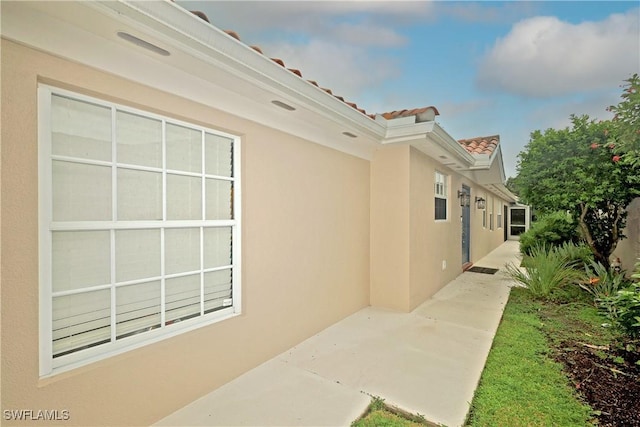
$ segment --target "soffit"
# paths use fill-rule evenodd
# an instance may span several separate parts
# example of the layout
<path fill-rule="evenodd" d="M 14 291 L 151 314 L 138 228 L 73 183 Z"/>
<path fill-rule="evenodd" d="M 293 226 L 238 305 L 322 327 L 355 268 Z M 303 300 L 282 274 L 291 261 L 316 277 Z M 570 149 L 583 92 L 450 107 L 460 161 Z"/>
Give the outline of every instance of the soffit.
<path fill-rule="evenodd" d="M 126 78 L 142 84 L 160 89 L 332 148 L 360 157 L 369 159 L 383 136 L 384 126 L 289 71 L 180 8 L 168 2 L 8 2 L 2 1 L 2 37 Z M 117 36 L 117 32 L 126 32 L 170 52 L 170 56 L 162 56 L 125 41 Z M 174 17 L 175 22 L 194 27 L 191 36 L 169 26 L 158 17 Z M 287 111 L 271 103 L 274 99 L 294 107 L 296 111 Z M 148 10 L 142 10 L 137 6 L 158 8 L 158 16 L 150 16 Z M 345 136 L 342 132 L 348 132 L 358 137 Z"/>

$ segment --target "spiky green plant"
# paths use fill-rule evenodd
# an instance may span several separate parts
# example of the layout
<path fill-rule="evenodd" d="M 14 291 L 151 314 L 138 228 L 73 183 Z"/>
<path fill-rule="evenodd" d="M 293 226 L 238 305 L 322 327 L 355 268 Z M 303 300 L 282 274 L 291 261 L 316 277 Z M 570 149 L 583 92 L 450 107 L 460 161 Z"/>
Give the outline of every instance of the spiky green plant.
<path fill-rule="evenodd" d="M 572 282 L 580 280 L 583 273 L 570 267 L 570 261 L 556 251 L 548 248 L 544 245 L 536 245 L 531 250 L 529 259 L 527 265 L 521 269 L 512 264 L 507 265 L 506 269 L 509 276 L 514 280 L 528 289 L 535 298 L 548 299 L 553 290 Z"/>

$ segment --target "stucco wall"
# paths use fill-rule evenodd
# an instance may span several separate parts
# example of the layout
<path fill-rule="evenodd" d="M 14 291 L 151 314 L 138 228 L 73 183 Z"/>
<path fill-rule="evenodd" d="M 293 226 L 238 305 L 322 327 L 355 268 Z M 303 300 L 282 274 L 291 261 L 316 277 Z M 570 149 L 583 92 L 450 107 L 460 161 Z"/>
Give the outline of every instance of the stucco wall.
<path fill-rule="evenodd" d="M 1 248 L 2 296 L 2 409 L 68 409 L 72 418 L 63 425 L 148 425 L 324 328 L 369 304 L 369 162 L 316 145 L 183 99 L 72 63 L 2 40 L 2 75 Z M 242 136 L 243 315 L 43 380 L 38 375 L 38 229 L 36 89 L 39 81 L 233 133 Z"/>
<path fill-rule="evenodd" d="M 635 198 L 627 208 L 628 214 L 626 227 L 624 233 L 626 238 L 620 241 L 612 258 L 619 257 L 621 261 L 623 269 L 627 271 L 627 274 L 632 274 L 635 264 L 640 256 L 640 198 Z"/>
<path fill-rule="evenodd" d="M 410 263 L 409 210 L 410 171 L 408 166 L 410 146 L 394 146 L 381 148 L 375 152 L 371 165 L 371 285 L 370 299 L 371 305 L 406 311 L 410 310 L 409 297 L 409 267 Z"/>
<path fill-rule="evenodd" d="M 471 188 L 472 199 L 470 219 L 471 223 L 470 250 L 471 262 L 477 261 L 503 242 L 503 229 L 495 227 L 493 231 L 482 227 L 482 215 L 473 202 L 475 196 L 480 195 L 486 199 L 488 195 L 495 199 L 496 207 L 494 211 L 496 215 L 501 199 L 414 148 L 405 145 L 383 147 L 376 151 L 371 167 L 371 305 L 406 311 L 414 309 L 462 272 L 461 213 L 457 192 L 465 184 Z M 436 170 L 449 176 L 448 218 L 444 221 L 435 221 L 434 180 Z"/>

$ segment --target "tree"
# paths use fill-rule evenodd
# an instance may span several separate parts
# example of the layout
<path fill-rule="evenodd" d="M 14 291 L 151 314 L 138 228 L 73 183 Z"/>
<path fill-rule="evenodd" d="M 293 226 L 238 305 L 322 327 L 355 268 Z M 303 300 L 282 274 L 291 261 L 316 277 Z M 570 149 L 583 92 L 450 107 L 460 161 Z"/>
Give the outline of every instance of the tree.
<path fill-rule="evenodd" d="M 615 150 L 621 157 L 620 161 L 636 168 L 640 168 L 640 76 L 636 74 L 626 80 L 622 86 L 623 92 L 619 104 L 615 106 L 610 106 L 607 110 L 615 113 L 612 122 L 615 130 L 610 137 L 609 142 L 615 144 Z"/>
<path fill-rule="evenodd" d="M 544 132 L 534 131 L 529 142 L 519 155 L 516 182 L 521 199 L 541 212 L 570 211 L 577 220 L 581 233 L 594 255 L 595 259 L 608 268 L 610 256 L 615 249 L 619 240 L 624 237 L 622 233 L 626 223 L 626 208 L 633 198 L 640 195 L 640 190 L 637 185 L 629 185 L 630 182 L 638 182 L 638 169 L 630 162 L 621 162 L 623 155 L 610 139 L 619 135 L 611 135 L 618 130 L 611 121 L 595 122 L 587 116 L 571 116 L 572 126 L 561 130 L 549 129 Z"/>

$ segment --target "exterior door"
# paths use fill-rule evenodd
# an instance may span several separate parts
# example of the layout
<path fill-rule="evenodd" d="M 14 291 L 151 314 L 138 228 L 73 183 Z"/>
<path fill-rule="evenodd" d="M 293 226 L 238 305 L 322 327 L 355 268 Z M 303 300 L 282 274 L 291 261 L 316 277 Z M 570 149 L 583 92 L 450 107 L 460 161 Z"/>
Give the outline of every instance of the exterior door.
<path fill-rule="evenodd" d="M 470 188 L 463 185 L 461 190 L 464 195 L 462 198 L 465 202 L 462 207 L 461 219 L 462 229 L 462 261 L 463 265 L 470 262 L 470 202 L 469 204 L 470 197 Z"/>
<path fill-rule="evenodd" d="M 519 235 L 525 232 L 529 227 L 529 210 L 528 206 L 516 206 L 509 208 L 509 238 L 515 240 L 519 240 Z"/>
<path fill-rule="evenodd" d="M 508 238 L 508 206 L 505 205 L 503 209 L 503 214 L 502 219 L 503 217 L 503 224 L 504 236 L 504 240 L 505 242 Z"/>

